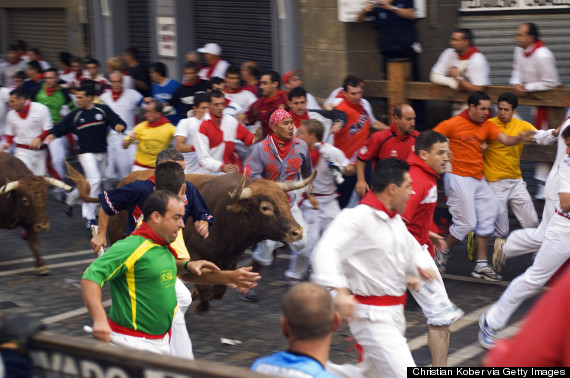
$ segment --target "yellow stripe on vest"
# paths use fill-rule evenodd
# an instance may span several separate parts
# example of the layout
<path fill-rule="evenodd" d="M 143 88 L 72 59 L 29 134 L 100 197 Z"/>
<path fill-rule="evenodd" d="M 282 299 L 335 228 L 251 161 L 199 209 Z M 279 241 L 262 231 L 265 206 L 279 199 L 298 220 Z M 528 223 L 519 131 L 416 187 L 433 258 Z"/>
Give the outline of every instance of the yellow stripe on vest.
<path fill-rule="evenodd" d="M 127 269 L 126 276 L 130 300 L 131 302 L 132 322 L 134 330 L 137 330 L 136 315 L 136 294 L 135 271 L 134 266 L 137 261 L 149 250 L 157 245 L 153 243 L 149 240 L 145 240 L 128 258 L 125 263 Z"/>

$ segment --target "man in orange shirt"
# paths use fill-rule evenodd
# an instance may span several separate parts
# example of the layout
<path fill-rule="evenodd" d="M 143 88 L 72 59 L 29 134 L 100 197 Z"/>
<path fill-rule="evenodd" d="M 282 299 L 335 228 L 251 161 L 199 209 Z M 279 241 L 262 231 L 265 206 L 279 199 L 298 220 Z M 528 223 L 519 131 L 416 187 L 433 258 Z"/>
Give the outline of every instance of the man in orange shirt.
<path fill-rule="evenodd" d="M 478 91 L 470 95 L 467 102 L 468 108 L 458 115 L 440 123 L 433 129 L 447 137 L 450 142 L 450 148 L 453 154 L 451 162 L 452 170 L 444 175 L 444 186 L 447 197 L 447 204 L 453 220 L 449 235 L 446 241 L 447 250 L 437 251 L 435 258 L 441 273 L 445 273 L 449 251 L 454 244 L 464 239 L 469 232 L 473 231 L 477 238 L 477 263 L 471 276 L 498 282 L 502 278 L 488 263 L 487 254 L 488 238 L 494 231 L 494 223 L 498 215 L 499 204 L 493 191 L 487 184 L 483 176 L 483 149 L 482 144 L 488 141 L 497 141 L 508 146 L 516 145 L 528 136 L 533 135 L 532 131 L 522 132 L 515 136 L 506 135 L 494 124 L 487 120 L 491 103 L 489 96 L 482 92 Z"/>

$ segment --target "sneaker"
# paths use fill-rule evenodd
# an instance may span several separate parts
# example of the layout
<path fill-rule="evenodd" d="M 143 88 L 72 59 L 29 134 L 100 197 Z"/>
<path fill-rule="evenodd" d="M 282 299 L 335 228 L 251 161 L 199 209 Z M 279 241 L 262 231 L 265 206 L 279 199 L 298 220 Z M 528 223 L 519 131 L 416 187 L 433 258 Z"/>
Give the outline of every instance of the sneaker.
<path fill-rule="evenodd" d="M 485 317 L 486 313 L 482 313 L 479 319 L 479 324 L 480 330 L 478 334 L 478 339 L 481 345 L 486 349 L 492 349 L 496 343 L 497 337 L 497 332 L 490 327 L 487 322 Z"/>
<path fill-rule="evenodd" d="M 257 294 L 255 290 L 256 289 L 250 289 L 246 294 L 240 293 L 238 294 L 238 298 L 243 301 L 250 302 L 256 302 L 258 301 Z"/>
<path fill-rule="evenodd" d="M 69 217 L 73 217 L 73 207 L 70 205 L 64 202 L 63 205 L 64 210 L 65 214 Z"/>
<path fill-rule="evenodd" d="M 467 247 L 466 247 L 468 259 L 473 262 L 476 261 L 477 255 L 477 245 L 476 236 L 475 236 L 473 231 L 468 234 L 467 241 Z"/>
<path fill-rule="evenodd" d="M 440 273 L 443 274 L 446 272 L 447 262 L 449 257 L 449 253 L 448 251 L 444 251 L 440 252 L 436 251 L 434 260 L 438 268 Z"/>
<path fill-rule="evenodd" d="M 484 266 L 479 268 L 475 268 L 471 275 L 476 278 L 482 278 L 491 281 L 499 281 L 503 278 L 502 277 L 501 275 L 496 273 L 490 266 L 486 265 Z"/>
<path fill-rule="evenodd" d="M 494 270 L 499 273 L 501 272 L 504 264 L 505 264 L 506 258 L 505 254 L 503 252 L 503 246 L 507 240 L 504 238 L 497 237 L 495 240 L 494 245 L 493 259 L 492 260 Z"/>
<path fill-rule="evenodd" d="M 90 232 L 91 234 L 91 226 L 97 225 L 97 223 L 95 219 L 89 219 L 86 223 L 86 230 Z"/>

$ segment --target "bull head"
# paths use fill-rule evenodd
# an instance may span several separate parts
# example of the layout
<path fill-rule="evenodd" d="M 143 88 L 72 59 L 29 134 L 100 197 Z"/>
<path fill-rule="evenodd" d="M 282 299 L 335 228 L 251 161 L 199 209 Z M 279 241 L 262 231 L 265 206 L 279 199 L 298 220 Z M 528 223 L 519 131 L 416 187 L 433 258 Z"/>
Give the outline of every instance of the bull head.
<path fill-rule="evenodd" d="M 300 189 L 312 183 L 315 178 L 317 174 L 317 170 L 314 170 L 311 176 L 299 181 L 289 182 L 275 182 L 284 192 L 288 192 L 294 190 Z M 245 181 L 247 177 L 246 171 L 244 171 L 242 177 L 235 190 L 231 193 L 229 193 L 232 200 L 241 200 L 251 198 L 253 194 L 252 190 L 249 188 L 244 188 Z"/>

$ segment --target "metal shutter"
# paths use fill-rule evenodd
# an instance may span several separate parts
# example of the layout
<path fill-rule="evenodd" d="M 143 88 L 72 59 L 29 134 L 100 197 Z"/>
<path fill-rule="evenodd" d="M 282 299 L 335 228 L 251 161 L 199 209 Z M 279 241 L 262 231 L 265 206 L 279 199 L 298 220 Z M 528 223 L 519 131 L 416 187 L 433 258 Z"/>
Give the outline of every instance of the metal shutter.
<path fill-rule="evenodd" d="M 272 35 L 274 22 L 271 0 L 196 0 L 194 4 L 196 32 L 196 43 L 199 48 L 208 43 L 218 43 L 222 48 L 223 58 L 232 64 L 239 65 L 244 61 L 251 60 L 256 61 L 259 65 L 261 70 L 273 69 L 275 65 Z"/>
<path fill-rule="evenodd" d="M 68 32 L 66 13 L 65 8 L 6 8 L 7 21 L 8 27 L 8 39 L 11 43 L 19 39 L 25 40 L 30 48 L 36 47 L 42 52 L 42 57 L 52 65 L 56 67 L 59 60 L 59 53 L 63 51 L 69 51 L 69 44 L 67 36 Z"/>
<path fill-rule="evenodd" d="M 149 64 L 152 60 L 151 39 L 151 33 L 152 25 L 149 12 L 149 4 L 148 0 L 128 0 L 127 4 L 128 12 L 128 40 L 129 46 L 136 47 L 140 52 L 140 58 L 141 62 Z"/>
<path fill-rule="evenodd" d="M 487 14 L 479 16 L 462 16 L 459 22 L 460 26 L 471 29 L 475 35 L 475 45 L 486 57 L 489 63 L 491 71 L 491 83 L 495 85 L 508 85 L 512 67 L 514 46 L 516 46 L 515 38 L 517 27 L 521 24 L 527 22 L 533 22 L 537 24 L 543 41 L 553 52 L 556 58 L 558 71 L 562 84 L 566 86 L 570 86 L 570 50 L 568 50 L 568 32 L 570 28 L 570 17 L 566 14 L 530 14 L 504 15 Z"/>

